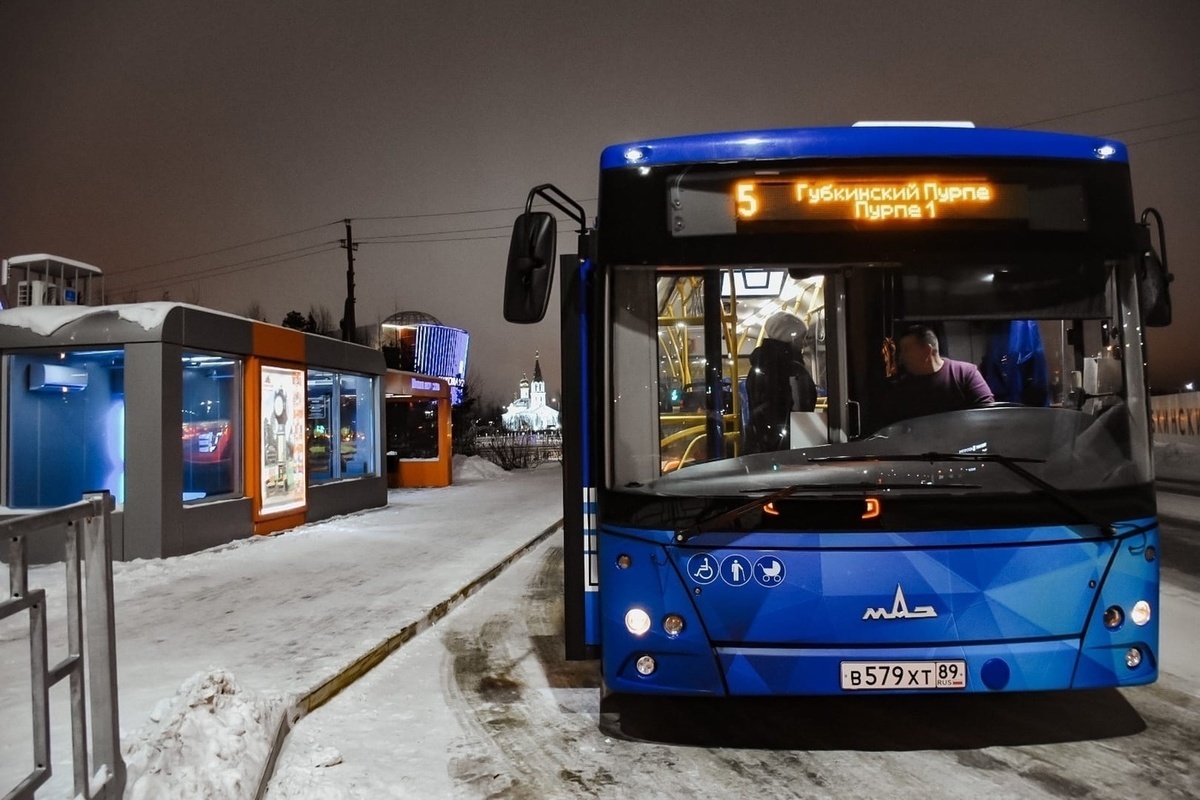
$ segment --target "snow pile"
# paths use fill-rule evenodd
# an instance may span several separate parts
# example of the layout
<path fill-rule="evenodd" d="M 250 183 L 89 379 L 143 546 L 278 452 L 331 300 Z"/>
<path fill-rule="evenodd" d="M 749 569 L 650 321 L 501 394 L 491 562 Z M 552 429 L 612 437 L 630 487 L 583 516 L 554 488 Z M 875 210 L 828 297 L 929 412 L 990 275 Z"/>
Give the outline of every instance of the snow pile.
<path fill-rule="evenodd" d="M 479 480 L 491 480 L 505 477 L 509 474 L 503 468 L 480 456 L 466 456 L 457 453 L 453 458 L 453 479 L 455 483 Z"/>
<path fill-rule="evenodd" d="M 285 708 L 282 698 L 263 696 L 241 688 L 228 671 L 214 667 L 187 678 L 173 698 L 162 700 L 150 715 L 150 725 L 123 739 L 123 752 L 127 767 L 126 798 L 133 800 L 231 800 L 254 797 L 278 721 Z"/>
<path fill-rule="evenodd" d="M 1156 441 L 1154 447 L 1154 462 L 1157 477 L 1167 479 L 1200 481 L 1200 443 L 1164 442 Z"/>

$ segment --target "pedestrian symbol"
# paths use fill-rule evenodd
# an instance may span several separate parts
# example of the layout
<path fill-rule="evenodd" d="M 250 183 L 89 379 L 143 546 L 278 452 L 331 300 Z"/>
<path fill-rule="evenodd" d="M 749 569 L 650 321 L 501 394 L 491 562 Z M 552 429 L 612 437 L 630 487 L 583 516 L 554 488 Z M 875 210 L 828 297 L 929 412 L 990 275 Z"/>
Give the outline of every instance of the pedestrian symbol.
<path fill-rule="evenodd" d="M 697 584 L 709 584 L 717 578 L 717 563 L 715 557 L 707 553 L 699 553 L 690 558 L 688 564 L 688 573 Z"/>
<path fill-rule="evenodd" d="M 726 557 L 721 564 L 721 576 L 723 581 L 731 586 L 741 586 L 750 581 L 752 575 L 750 562 L 743 556 L 734 554 Z"/>

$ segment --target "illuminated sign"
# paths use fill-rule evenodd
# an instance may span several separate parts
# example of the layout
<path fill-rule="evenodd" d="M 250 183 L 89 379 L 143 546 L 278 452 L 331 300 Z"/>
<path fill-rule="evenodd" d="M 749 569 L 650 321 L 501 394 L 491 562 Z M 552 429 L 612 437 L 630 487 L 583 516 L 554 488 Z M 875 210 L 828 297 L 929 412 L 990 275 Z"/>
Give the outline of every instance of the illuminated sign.
<path fill-rule="evenodd" d="M 666 177 L 666 224 L 673 237 L 779 234 L 807 235 L 879 233 L 881 238 L 927 231 L 991 234 L 997 232 L 1088 232 L 1091 228 L 1087 184 L 1079 173 L 1057 165 L 999 164 L 973 165 L 963 158 L 962 163 L 921 161 L 872 165 L 839 165 L 741 169 L 686 170 Z"/>
<path fill-rule="evenodd" d="M 1027 187 L 1015 184 L 998 184 L 981 177 L 904 176 L 868 177 L 812 174 L 792 179 L 781 176 L 765 176 L 761 179 L 735 181 L 732 187 L 731 197 L 736 218 L 743 222 L 776 221 L 819 221 L 908 222 L 944 219 L 1028 219 Z"/>
<path fill-rule="evenodd" d="M 272 513 L 305 507 L 306 499 L 305 447 L 305 371 L 263 365 L 261 369 L 261 383 L 260 406 L 262 430 L 260 488 L 261 512 Z"/>

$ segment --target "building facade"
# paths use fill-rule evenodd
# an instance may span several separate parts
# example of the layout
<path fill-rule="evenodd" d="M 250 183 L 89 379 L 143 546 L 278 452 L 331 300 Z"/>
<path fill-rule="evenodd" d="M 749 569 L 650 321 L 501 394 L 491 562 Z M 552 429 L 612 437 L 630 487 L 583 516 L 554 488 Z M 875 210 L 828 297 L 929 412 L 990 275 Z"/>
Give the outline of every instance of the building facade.
<path fill-rule="evenodd" d="M 114 557 L 123 560 L 174 556 L 387 503 L 382 426 L 384 358 L 378 350 L 188 305 L 164 302 L 90 307 L 43 306 L 0 310 L 0 393 L 4 436 L 0 449 L 0 513 L 19 514 L 76 502 L 85 491 L 108 490 L 116 499 Z M 31 560 L 61 560 L 61 533 L 57 542 L 42 536 L 30 553 Z"/>
<path fill-rule="evenodd" d="M 539 356 L 535 353 L 534 379 L 531 383 L 524 374 L 518 385 L 518 395 L 502 415 L 503 424 L 506 430 L 516 432 L 532 432 L 550 430 L 558 430 L 560 426 L 560 412 L 548 403 L 545 383 L 540 366 Z"/>

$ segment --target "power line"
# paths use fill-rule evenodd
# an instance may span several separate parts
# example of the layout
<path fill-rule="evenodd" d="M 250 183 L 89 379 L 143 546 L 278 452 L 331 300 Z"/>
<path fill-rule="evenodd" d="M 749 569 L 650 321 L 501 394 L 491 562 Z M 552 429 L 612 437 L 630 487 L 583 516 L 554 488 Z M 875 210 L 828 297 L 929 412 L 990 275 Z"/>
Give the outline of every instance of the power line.
<path fill-rule="evenodd" d="M 289 250 L 266 254 L 257 257 L 201 269 L 179 276 L 160 276 L 145 282 L 112 288 L 113 292 L 142 291 L 185 283 L 190 280 L 225 275 L 300 259 L 335 249 L 336 241 L 328 241 Z M 357 242 L 368 244 L 402 244 L 433 243 L 501 239 L 509 238 L 507 234 L 484 236 L 454 236 L 450 234 L 473 233 L 486 233 L 492 231 L 508 231 L 509 225 L 454 229 L 358 238 Z M 286 237 L 289 233 L 275 237 L 269 237 L 256 243 Z M 210 254 L 236 249 L 231 247 Z M 314 248 L 324 248 L 313 252 L 305 252 Z M 123 272 L 113 278 L 122 277 L 127 273 Z M 570 220 L 557 219 L 565 223 Z M 295 256 L 288 259 L 282 256 Z"/>
<path fill-rule="evenodd" d="M 273 261 L 232 269 L 219 275 L 228 275 L 281 263 L 293 262 L 313 256 L 338 251 L 340 247 L 332 246 L 324 249 L 297 256 L 291 256 Z M 178 279 L 165 279 L 161 282 L 122 289 L 112 291 L 130 292 L 151 291 L 176 286 L 187 285 L 191 279 L 186 277 Z M 218 277 L 214 275 L 209 277 Z"/>
<path fill-rule="evenodd" d="M 460 237 L 433 239 L 413 239 L 398 241 L 366 241 L 361 243 L 368 245 L 395 245 L 429 243 L 473 241 L 478 241 L 498 239 L 506 239 L 510 238 L 509 234 L 501 234 L 497 235 Z"/>
<path fill-rule="evenodd" d="M 1123 134 L 1159 127 L 1163 127 L 1171 125 L 1194 121 L 1200 119 L 1200 116 L 1190 116 L 1168 121 L 1110 132 L 1103 134 L 1106 137 L 1114 137 Z"/>
<path fill-rule="evenodd" d="M 449 212 L 437 212 L 401 215 L 355 217 L 355 221 L 377 221 L 400 220 L 418 219 L 434 217 L 459 216 L 464 215 L 519 211 L 524 211 L 525 205 Z M 578 202 L 583 203 L 594 202 L 599 198 L 587 198 Z M 534 207 L 545 207 L 547 203 L 537 203 Z"/>
<path fill-rule="evenodd" d="M 1200 134 L 1200 130 L 1193 130 L 1151 138 L 1129 143 L 1127 143 L 1128 148 L 1144 144 L 1197 135 Z"/>
<path fill-rule="evenodd" d="M 307 257 L 328 250 L 321 250 L 287 259 L 278 257 L 301 252 L 330 243 L 323 243 L 200 270 L 185 276 L 156 278 L 146 283 L 127 286 L 125 292 L 184 282 L 191 279 L 229 274 Z M 486 227 L 360 237 L 359 242 L 375 244 L 433 243 L 507 238 L 503 235 L 487 236 L 443 236 L 449 234 L 505 230 L 507 226 Z M 346 222 L 339 220 L 200 253 L 132 267 L 118 274 L 123 276 L 145 270 L 193 260 L 299 235 Z M 398 221 L 463 216 L 524 210 L 524 205 L 453 211 L 355 217 L 356 221 Z M 1013 127 L 1023 128 L 1184 94 L 1200 90 L 1198 86 L 1115 103 L 1024 123 Z M 1127 129 L 1103 135 L 1110 136 L 1192 121 L 1198 118 L 1194 116 L 1156 124 Z M 1183 132 L 1127 143 L 1132 146 L 1193 135 L 1197 132 Z M 595 202 L 598 198 L 584 198 L 581 203 Z M 536 207 L 545 207 L 546 203 L 537 203 Z"/>
<path fill-rule="evenodd" d="M 359 237 L 356 241 L 363 242 L 384 242 L 385 240 L 404 239 L 421 236 L 426 236 L 442 234 L 451 234 L 475 232 L 482 232 L 504 230 L 510 229 L 511 225 L 502 225 L 477 228 L 457 229 L 386 235 L 367 237 Z"/>
<path fill-rule="evenodd" d="M 220 254 L 272 241 L 296 236 L 330 226 L 343 224 L 346 220 L 338 220 L 286 233 L 266 237 L 201 253 L 141 265 L 122 270 L 120 275 L 127 275 L 141 271 Z M 373 221 L 406 220 L 459 216 L 524 210 L 524 205 L 484 209 L 399 215 L 356 217 L 351 221 Z M 580 202 L 593 202 L 598 198 L 589 198 Z M 396 234 L 396 236 L 423 235 L 428 234 Z M 271 258 L 278 254 L 271 254 L 260 258 Z M 376 237 L 367 237 L 359 241 L 365 241 Z M 541 207 L 547 204 L 539 203 L 535 207 Z M 493 229 L 500 229 L 508 226 L 497 226 Z"/>
<path fill-rule="evenodd" d="M 341 220 L 334 222 L 326 223 L 292 232 L 271 236 L 198 254 L 174 258 L 169 260 L 142 265 L 123 270 L 121 274 L 126 274 L 139 271 L 223 253 L 259 244 L 302 234 L 337 224 L 341 224 Z"/>
<path fill-rule="evenodd" d="M 1070 118 L 1137 104 L 1193 92 L 1200 91 L 1200 85 L 1165 93 L 1088 109 L 1049 118 L 1031 121 L 1013 127 L 1017 128 L 1024 128 Z"/>
<path fill-rule="evenodd" d="M 330 241 L 249 259 L 199 270 L 185 275 L 155 278 L 143 283 L 116 288 L 112 291 L 137 291 L 184 283 L 190 280 L 227 275 L 293 260 L 297 260 L 321 253 L 339 249 L 337 241 Z M 316 251 L 312 248 L 323 248 Z M 303 252 L 310 249 L 314 252 Z"/>

